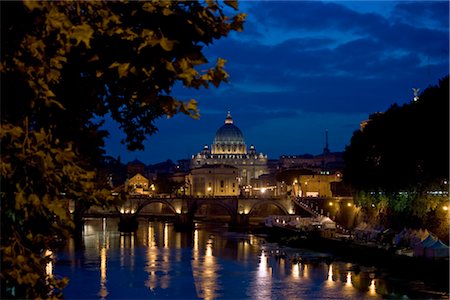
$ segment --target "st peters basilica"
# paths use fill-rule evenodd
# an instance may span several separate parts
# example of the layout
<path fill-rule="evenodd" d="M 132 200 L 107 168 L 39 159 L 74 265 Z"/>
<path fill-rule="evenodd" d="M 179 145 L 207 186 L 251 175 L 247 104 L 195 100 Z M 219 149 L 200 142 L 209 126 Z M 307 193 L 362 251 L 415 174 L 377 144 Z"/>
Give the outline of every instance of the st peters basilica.
<path fill-rule="evenodd" d="M 255 146 L 251 144 L 248 149 L 241 130 L 234 123 L 231 115 L 229 111 L 224 123 L 217 131 L 211 146 L 205 145 L 202 151 L 191 157 L 191 168 L 193 188 L 194 194 L 208 194 L 208 190 L 213 195 L 220 195 L 224 193 L 238 195 L 240 190 L 237 188 L 250 185 L 253 179 L 257 179 L 262 175 L 268 173 L 267 156 L 262 153 L 257 153 Z M 230 173 L 230 168 L 236 169 Z M 210 176 L 215 173 L 218 176 Z"/>

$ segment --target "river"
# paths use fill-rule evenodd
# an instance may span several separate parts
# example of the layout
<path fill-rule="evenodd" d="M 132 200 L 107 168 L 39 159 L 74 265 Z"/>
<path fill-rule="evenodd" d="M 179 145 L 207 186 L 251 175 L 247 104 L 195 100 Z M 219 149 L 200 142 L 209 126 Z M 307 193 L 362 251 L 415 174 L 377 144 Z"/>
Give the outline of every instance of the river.
<path fill-rule="evenodd" d="M 228 232 L 226 227 L 215 224 L 197 223 L 194 232 L 176 232 L 171 223 L 140 220 L 138 231 L 132 235 L 117 232 L 117 219 L 88 219 L 85 224 L 81 249 L 75 250 L 73 240 L 69 241 L 65 248 L 55 254 L 56 262 L 51 271 L 54 275 L 67 277 L 71 280 L 63 293 L 67 299 L 266 299 L 358 299 L 407 298 L 448 299 L 448 293 L 434 290 L 420 282 L 411 282 L 396 278 L 392 278 L 373 267 L 358 266 L 353 263 L 335 260 L 330 254 L 284 247 L 274 243 L 267 243 L 263 236 L 249 234 Z"/>

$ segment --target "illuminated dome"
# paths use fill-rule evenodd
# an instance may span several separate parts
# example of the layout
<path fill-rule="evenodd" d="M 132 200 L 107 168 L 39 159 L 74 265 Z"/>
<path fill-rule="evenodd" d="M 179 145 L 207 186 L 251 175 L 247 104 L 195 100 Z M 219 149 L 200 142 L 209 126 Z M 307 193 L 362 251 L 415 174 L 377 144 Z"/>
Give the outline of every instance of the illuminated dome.
<path fill-rule="evenodd" d="M 218 129 L 215 136 L 212 147 L 212 154 L 246 154 L 246 147 L 243 134 L 239 128 L 233 124 L 233 120 L 229 111 L 225 120 L 225 124 Z"/>

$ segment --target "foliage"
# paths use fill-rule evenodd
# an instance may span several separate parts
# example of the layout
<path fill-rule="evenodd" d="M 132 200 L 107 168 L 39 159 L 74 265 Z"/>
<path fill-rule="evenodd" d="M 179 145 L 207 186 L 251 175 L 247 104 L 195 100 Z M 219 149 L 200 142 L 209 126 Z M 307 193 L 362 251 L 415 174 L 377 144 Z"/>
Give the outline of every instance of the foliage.
<path fill-rule="evenodd" d="M 125 142 L 129 149 L 142 149 L 145 137 L 156 132 L 154 121 L 165 115 L 172 116 L 178 112 L 198 118 L 197 102 L 193 99 L 181 100 L 171 95 L 172 88 L 177 84 L 190 88 L 217 86 L 229 77 L 224 69 L 225 59 L 219 58 L 215 64 L 210 64 L 202 53 L 203 48 L 234 30 L 241 31 L 245 14 L 227 15 L 227 9 L 215 1 L 199 2 L 195 1 L 177 2 L 162 1 L 142 2 L 73 1 L 53 2 L 24 1 L 20 2 L 1 2 L 2 33 L 2 47 L 0 68 L 2 85 L 1 134 L 1 210 L 2 224 L 1 239 L 2 271 L 1 284 L 2 298 L 44 298 L 61 297 L 60 289 L 68 282 L 45 274 L 45 265 L 53 259 L 46 251 L 54 248 L 55 243 L 68 237 L 74 224 L 67 207 L 68 199 L 75 200 L 77 208 L 93 205 L 105 205 L 112 201 L 107 190 L 105 180 L 99 181 L 95 170 L 103 153 L 103 139 L 109 134 L 101 128 L 102 123 L 97 120 L 108 115 L 117 122 L 126 135 Z M 236 1 L 223 1 L 232 9 L 237 9 Z M 201 65 L 206 65 L 206 70 L 200 71 Z"/>
<path fill-rule="evenodd" d="M 92 203 L 99 204 L 97 199 L 107 199 L 108 191 L 97 188 L 93 181 L 95 173 L 84 170 L 75 163 L 76 159 L 75 154 L 70 145 L 63 145 L 48 132 L 43 129 L 32 131 L 27 131 L 28 123 L 21 127 L 8 124 L 2 124 L 0 135 L 2 143 L 1 175 L 2 243 L 2 282 L 2 296 L 12 296 L 20 298 L 29 298 L 53 296 L 58 297 L 58 291 L 67 283 L 66 279 L 58 279 L 45 273 L 45 267 L 53 259 L 45 253 L 61 240 L 69 237 L 73 224 L 68 208 L 68 199 L 77 199 L 81 197 Z"/>
<path fill-rule="evenodd" d="M 439 81 L 439 86 L 430 86 L 420 95 L 419 100 L 400 106 L 394 104 L 385 112 L 371 115 L 367 123 L 361 130 L 354 133 L 350 144 L 346 149 L 344 157 L 346 164 L 344 180 L 351 185 L 355 192 L 355 199 L 361 206 L 370 208 L 374 204 L 380 213 L 384 213 L 392 217 L 404 214 L 415 220 L 416 225 L 424 221 L 428 213 L 437 209 L 439 203 L 448 202 L 448 197 L 438 197 L 429 194 L 430 191 L 439 190 L 448 191 L 449 141 L 449 80 L 448 76 Z"/>
<path fill-rule="evenodd" d="M 384 113 L 373 114 L 364 129 L 354 133 L 350 144 L 346 149 L 345 156 L 346 165 L 345 180 L 350 183 L 356 190 L 375 191 L 396 191 L 416 189 L 420 192 L 426 189 L 438 179 L 448 178 L 449 152 L 449 89 L 448 76 L 440 81 L 440 85 L 427 88 L 420 96 L 419 101 L 406 104 L 401 107 L 395 104 Z"/>

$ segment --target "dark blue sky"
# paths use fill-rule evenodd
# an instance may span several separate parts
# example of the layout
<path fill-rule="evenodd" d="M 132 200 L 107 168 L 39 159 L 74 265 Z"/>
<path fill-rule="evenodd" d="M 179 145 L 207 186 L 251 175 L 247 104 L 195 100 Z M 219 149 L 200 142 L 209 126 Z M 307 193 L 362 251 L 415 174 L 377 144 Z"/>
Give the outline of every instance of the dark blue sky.
<path fill-rule="evenodd" d="M 324 145 L 324 131 L 329 130 L 329 146 L 331 151 L 343 151 L 350 140 L 352 134 L 371 113 L 388 109 L 394 102 L 401 104 L 411 101 L 413 95 L 412 88 L 419 88 L 423 91 L 429 84 L 435 84 L 449 72 L 449 1 L 383 1 L 333 2 L 311 1 L 267 1 L 261 2 L 248 1 L 240 3 L 240 10 L 248 14 L 243 32 L 230 35 L 204 50 L 211 62 L 220 57 L 227 59 L 226 69 L 230 76 L 229 84 L 203 91 L 176 89 L 175 95 L 183 99 L 195 98 L 199 103 L 201 120 L 194 120 L 182 115 L 169 119 L 164 118 L 157 121 L 159 132 L 145 143 L 145 151 L 129 152 L 120 142 L 122 135 L 115 125 L 107 121 L 106 128 L 112 133 L 106 144 L 107 153 L 116 158 L 119 154 L 124 162 L 137 158 L 146 163 L 154 163 L 170 159 L 175 160 L 189 157 L 202 149 L 204 144 L 211 144 L 217 129 L 223 125 L 228 109 L 232 115 L 235 123 L 243 132 L 247 145 L 254 144 L 257 150 L 275 159 L 284 154 L 321 153 Z"/>

